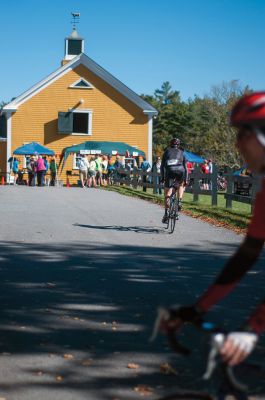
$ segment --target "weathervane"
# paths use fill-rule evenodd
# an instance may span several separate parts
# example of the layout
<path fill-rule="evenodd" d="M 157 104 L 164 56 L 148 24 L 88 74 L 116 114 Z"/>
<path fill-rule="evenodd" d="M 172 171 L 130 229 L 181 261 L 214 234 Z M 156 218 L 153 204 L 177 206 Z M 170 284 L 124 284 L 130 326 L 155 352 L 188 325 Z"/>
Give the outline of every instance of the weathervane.
<path fill-rule="evenodd" d="M 76 24 L 80 23 L 79 22 L 80 17 L 80 13 L 75 13 L 73 12 L 71 13 L 72 17 L 72 21 L 71 22 L 73 26 L 73 30 L 76 30 Z"/>

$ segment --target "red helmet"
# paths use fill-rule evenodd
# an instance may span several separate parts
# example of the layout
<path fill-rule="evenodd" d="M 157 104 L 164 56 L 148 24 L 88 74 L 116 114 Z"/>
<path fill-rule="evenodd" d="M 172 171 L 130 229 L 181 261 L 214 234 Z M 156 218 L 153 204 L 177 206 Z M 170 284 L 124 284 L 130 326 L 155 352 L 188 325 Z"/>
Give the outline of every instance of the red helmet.
<path fill-rule="evenodd" d="M 265 92 L 256 92 L 244 96 L 236 103 L 232 110 L 230 117 L 230 122 L 231 126 L 235 126 L 238 127 L 246 125 L 252 126 L 256 127 L 265 126 Z"/>
<path fill-rule="evenodd" d="M 174 138 L 170 140 L 170 146 L 173 146 L 171 147 L 175 146 L 179 146 L 180 144 L 180 140 L 178 138 Z"/>

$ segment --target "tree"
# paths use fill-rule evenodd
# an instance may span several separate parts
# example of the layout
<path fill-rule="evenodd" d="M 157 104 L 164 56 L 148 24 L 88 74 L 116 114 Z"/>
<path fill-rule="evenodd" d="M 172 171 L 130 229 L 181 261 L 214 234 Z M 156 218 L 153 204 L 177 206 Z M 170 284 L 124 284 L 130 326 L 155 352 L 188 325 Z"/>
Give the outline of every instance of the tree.
<path fill-rule="evenodd" d="M 178 137 L 181 141 L 183 147 L 204 157 L 213 159 L 217 164 L 230 166 L 241 165 L 240 157 L 235 147 L 236 132 L 233 128 L 229 127 L 228 120 L 232 107 L 239 97 L 251 90 L 248 86 L 243 87 L 237 80 L 228 82 L 224 82 L 211 88 L 210 93 L 203 97 L 195 96 L 186 102 L 182 102 L 179 91 L 172 90 L 170 83 L 166 81 L 162 84 L 160 89 L 156 89 L 153 95 L 142 95 L 143 98 L 154 106 L 158 111 L 158 116 L 154 119 L 153 130 L 153 143 L 154 155 L 161 154 L 168 145 L 171 138 Z"/>
<path fill-rule="evenodd" d="M 7 103 L 3 101 L 1 101 L 0 104 L 0 112 L 1 112 L 3 108 Z"/>

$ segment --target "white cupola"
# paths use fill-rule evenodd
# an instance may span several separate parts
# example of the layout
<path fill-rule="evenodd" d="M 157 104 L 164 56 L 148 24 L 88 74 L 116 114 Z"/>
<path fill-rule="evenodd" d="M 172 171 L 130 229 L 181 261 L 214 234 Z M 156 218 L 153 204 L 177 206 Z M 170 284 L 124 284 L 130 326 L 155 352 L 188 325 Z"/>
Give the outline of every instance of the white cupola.
<path fill-rule="evenodd" d="M 68 61 L 71 60 L 78 55 L 82 53 L 84 53 L 84 39 L 78 36 L 78 31 L 74 28 L 70 36 L 65 39 L 65 50 L 64 61 Z"/>

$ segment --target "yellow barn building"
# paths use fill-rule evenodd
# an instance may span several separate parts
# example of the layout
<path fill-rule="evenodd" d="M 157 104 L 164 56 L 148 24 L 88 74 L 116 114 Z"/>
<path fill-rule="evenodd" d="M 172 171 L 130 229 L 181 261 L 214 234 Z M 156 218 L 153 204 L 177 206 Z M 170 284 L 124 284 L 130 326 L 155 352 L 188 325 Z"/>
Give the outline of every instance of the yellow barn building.
<path fill-rule="evenodd" d="M 71 35 L 65 39 L 65 54 L 60 68 L 16 98 L 3 108 L 1 117 L 0 148 L 0 171 L 6 171 L 8 176 L 10 169 L 9 159 L 16 148 L 33 141 L 45 146 L 54 151 L 59 157 L 65 148 L 88 141 L 111 142 L 124 142 L 144 152 L 150 164 L 152 160 L 152 124 L 153 118 L 157 113 L 156 109 L 90 58 L 84 52 L 84 39 L 80 38 L 74 28 Z M 77 170 L 75 154 L 67 158 L 62 177 L 65 183 L 65 170 Z M 21 160 L 25 167 L 25 160 Z M 112 154 L 115 154 L 115 147 Z"/>

